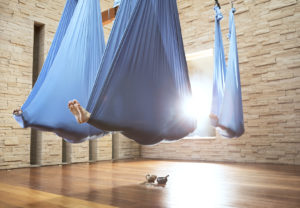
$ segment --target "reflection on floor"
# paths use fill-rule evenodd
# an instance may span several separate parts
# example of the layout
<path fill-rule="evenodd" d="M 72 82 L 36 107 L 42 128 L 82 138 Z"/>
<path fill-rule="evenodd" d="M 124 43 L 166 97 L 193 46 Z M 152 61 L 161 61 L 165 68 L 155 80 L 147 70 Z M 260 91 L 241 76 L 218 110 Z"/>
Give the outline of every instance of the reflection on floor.
<path fill-rule="evenodd" d="M 25 208 L 34 207 L 38 207 L 42 208 L 47 207 L 78 207 L 99 208 L 114 208 L 116 207 L 101 204 L 89 201 L 64 196 L 45 192 L 31 189 L 23 187 L 10 185 L 6 184 L 0 184 L 1 201 L 0 203 L 1 207 L 5 208 L 14 207 L 20 207 Z"/>
<path fill-rule="evenodd" d="M 285 207 L 300 207 L 300 166 L 278 165 L 248 164 L 213 163 L 153 160 L 137 160 L 135 161 L 103 162 L 78 164 L 61 166 L 53 166 L 34 168 L 15 169 L 10 171 L 0 169 L 0 207 L 10 208 L 15 207 L 73 207 L 91 207 L 160 208 L 176 207 L 181 208 L 203 207 L 205 208 L 214 207 Z M 161 176 L 170 175 L 165 186 L 146 183 L 145 175 L 149 173 Z"/>

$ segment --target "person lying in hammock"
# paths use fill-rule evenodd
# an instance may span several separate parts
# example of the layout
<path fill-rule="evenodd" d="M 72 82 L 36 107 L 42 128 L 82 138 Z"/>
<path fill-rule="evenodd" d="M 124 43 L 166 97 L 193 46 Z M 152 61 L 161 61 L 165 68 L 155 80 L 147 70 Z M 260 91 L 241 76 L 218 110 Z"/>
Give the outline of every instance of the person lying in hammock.
<path fill-rule="evenodd" d="M 88 122 L 88 121 L 90 118 L 90 114 L 87 110 L 82 107 L 78 101 L 74 99 L 75 100 L 69 101 L 68 105 L 69 109 L 71 112 L 75 117 L 78 123 L 84 123 Z"/>
<path fill-rule="evenodd" d="M 68 107 L 71 112 L 75 117 L 78 123 L 85 123 L 89 120 L 90 116 L 90 113 L 83 108 L 78 101 L 74 99 L 75 100 L 69 101 L 68 106 Z M 22 110 L 20 109 L 15 109 L 13 112 L 14 115 L 18 116 L 22 114 Z"/>

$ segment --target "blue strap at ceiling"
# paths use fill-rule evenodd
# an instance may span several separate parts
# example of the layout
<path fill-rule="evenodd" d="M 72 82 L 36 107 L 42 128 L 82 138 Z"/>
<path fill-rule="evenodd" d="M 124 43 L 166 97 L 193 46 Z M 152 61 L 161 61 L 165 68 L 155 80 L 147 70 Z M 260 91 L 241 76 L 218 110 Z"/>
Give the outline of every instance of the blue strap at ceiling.
<path fill-rule="evenodd" d="M 114 3 L 113 7 L 115 7 L 119 6 L 122 0 L 115 0 Z"/>

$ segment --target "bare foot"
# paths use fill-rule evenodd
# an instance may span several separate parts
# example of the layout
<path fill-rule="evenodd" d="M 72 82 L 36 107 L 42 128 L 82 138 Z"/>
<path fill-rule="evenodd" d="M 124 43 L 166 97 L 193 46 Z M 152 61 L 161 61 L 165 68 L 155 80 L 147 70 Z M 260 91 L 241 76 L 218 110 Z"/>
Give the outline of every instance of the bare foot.
<path fill-rule="evenodd" d="M 68 102 L 68 107 L 71 112 L 76 118 L 77 122 L 78 120 L 77 116 L 78 118 L 78 113 L 74 106 L 74 101 L 76 100 L 72 100 Z"/>
<path fill-rule="evenodd" d="M 73 101 L 69 101 L 68 106 L 70 110 L 75 117 L 78 123 L 84 123 L 88 121 L 90 117 L 90 113 L 83 108 L 77 100 L 71 100 Z"/>
<path fill-rule="evenodd" d="M 22 110 L 20 109 L 16 109 L 13 111 L 13 115 L 21 115 L 22 114 Z"/>

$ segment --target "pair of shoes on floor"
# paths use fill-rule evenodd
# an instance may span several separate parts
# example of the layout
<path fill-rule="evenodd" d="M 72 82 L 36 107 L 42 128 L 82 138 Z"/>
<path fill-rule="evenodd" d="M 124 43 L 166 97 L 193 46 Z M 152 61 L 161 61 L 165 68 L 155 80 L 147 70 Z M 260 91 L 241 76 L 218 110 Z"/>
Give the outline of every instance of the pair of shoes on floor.
<path fill-rule="evenodd" d="M 147 174 L 146 177 L 148 183 L 155 183 L 155 179 L 156 180 L 158 184 L 166 184 L 167 182 L 167 178 L 170 176 L 168 175 L 164 177 L 158 177 L 155 175 L 153 175 Z"/>

